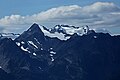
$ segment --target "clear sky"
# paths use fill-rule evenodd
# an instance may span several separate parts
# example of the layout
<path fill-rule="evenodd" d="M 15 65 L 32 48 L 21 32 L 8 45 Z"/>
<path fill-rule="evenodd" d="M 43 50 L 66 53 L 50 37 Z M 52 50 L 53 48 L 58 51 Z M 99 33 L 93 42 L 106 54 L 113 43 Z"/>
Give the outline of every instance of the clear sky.
<path fill-rule="evenodd" d="M 107 9 L 105 5 L 109 5 L 107 6 L 111 8 L 111 9 L 115 9 L 114 11 L 110 10 L 108 10 L 108 12 L 112 12 L 111 14 L 115 12 L 115 14 L 111 16 L 117 17 L 115 16 L 120 16 L 119 13 L 120 15 L 119 6 L 120 8 L 120 0 L 1 0 L 0 3 L 0 31 L 12 31 L 12 28 L 17 30 L 17 29 L 23 30 L 24 27 L 23 27 L 20 29 L 21 25 L 19 25 L 15 22 L 17 24 L 14 25 L 13 23 L 15 23 L 11 21 L 17 21 L 23 25 L 28 24 L 30 25 L 30 20 L 34 22 L 40 22 L 44 25 L 48 26 L 52 24 L 53 25 L 54 24 L 56 25 L 58 23 L 59 25 L 59 22 L 62 23 L 62 19 L 59 20 L 59 16 L 56 17 L 55 14 L 60 15 L 57 12 L 65 12 L 64 9 L 63 7 L 61 8 L 58 7 L 65 6 L 67 6 L 65 10 L 67 10 L 71 8 L 71 5 L 75 5 L 77 6 L 72 6 L 72 10 L 71 10 L 67 12 L 66 13 L 70 13 L 68 14 L 67 15 L 67 17 L 65 16 L 62 15 L 62 16 L 67 18 L 68 20 L 68 17 L 71 19 L 71 13 L 72 11 L 72 18 L 74 19 L 73 24 L 70 21 L 67 20 L 66 21 L 66 25 L 68 21 L 68 25 L 69 24 L 71 23 L 72 25 L 76 24 L 78 24 L 77 27 L 79 24 L 74 22 L 75 21 L 81 20 L 82 19 L 86 19 L 78 15 L 79 18 L 81 18 L 76 20 L 76 16 L 77 15 L 73 16 L 73 13 L 78 14 L 83 13 L 84 11 L 84 7 L 87 6 L 91 6 L 91 9 L 93 9 L 92 4 L 95 8 L 96 5 L 101 11 L 104 9 L 101 10 L 102 6 L 103 5 L 104 5 L 107 11 L 108 8 Z M 113 32 L 117 33 L 120 32 L 120 30 L 118 30 L 120 26 L 120 24 L 117 24 L 116 29 L 112 29 L 116 26 L 112 26 L 113 24 L 107 26 L 111 26 L 110 28 L 108 27 L 105 28 L 113 30 Z M 90 19 L 96 18 L 98 17 L 97 13 L 93 10 L 93 11 L 92 14 L 89 16 L 87 18 L 89 17 Z M 34 16 L 39 17 L 42 19 L 41 17 L 43 14 L 45 15 L 45 20 L 36 20 L 38 19 L 34 20 L 32 19 L 36 17 L 32 17 Z M 115 5 L 102 4 L 101 3 L 95 4 L 97 2 L 101 2 L 105 3 L 105 2 L 109 3 L 113 3 Z M 53 13 L 56 12 L 52 17 L 52 15 L 50 16 L 47 14 L 52 13 L 49 10 L 53 11 Z M 99 19 L 95 19 L 99 21 L 94 23 L 100 23 L 100 20 L 102 23 L 102 19 L 101 21 L 100 18 Z M 104 26 L 106 26 L 107 22 L 102 24 L 102 28 Z M 53 22 L 56 22 L 54 23 L 52 23 L 49 20 L 52 19 L 54 18 Z M 83 12 L 79 12 L 79 11 L 82 6 L 83 10 L 82 8 Z M 120 19 L 117 18 L 116 20 L 116 17 L 114 21 L 120 21 Z M 51 8 L 57 8 L 56 10 L 51 10 Z M 87 8 L 86 10 L 89 10 L 87 11 L 89 14 L 90 10 Z M 26 20 L 24 22 L 26 23 L 21 22 L 23 21 L 22 19 Z M 87 21 L 86 20 L 85 23 L 88 23 L 88 19 Z M 116 8 L 116 5 L 119 8 L 119 9 Z M 45 13 L 41 13 L 43 10 Z M 95 16 L 91 18 L 91 15 Z M 113 21 L 111 20 L 112 22 L 110 23 L 113 23 Z M 78 23 L 82 23 L 81 21 Z M 98 6 L 97 5 L 100 5 L 100 7 Z M 96 13 L 93 14 L 93 12 L 94 12 Z M 54 21 L 57 20 L 58 22 Z M 100 15 L 103 13 L 99 12 L 101 13 Z M 66 14 L 64 13 L 62 13 L 62 14 Z M 84 15 L 85 14 L 81 15 L 84 16 Z M 86 13 L 85 17 L 87 15 Z M 89 24 L 89 25 L 93 26 L 90 24 Z M 12 27 L 10 26 L 16 26 Z M 7 16 L 9 17 L 4 17 Z M 44 23 L 47 22 L 46 24 Z M 105 18 L 104 16 L 103 18 Z M 48 21 L 48 17 L 49 19 Z M 29 22 L 28 20 L 29 18 Z M 84 24 L 84 20 L 83 22 Z M 6 26 L 7 24 L 7 28 Z M 46 17 L 47 16 L 47 18 Z"/>

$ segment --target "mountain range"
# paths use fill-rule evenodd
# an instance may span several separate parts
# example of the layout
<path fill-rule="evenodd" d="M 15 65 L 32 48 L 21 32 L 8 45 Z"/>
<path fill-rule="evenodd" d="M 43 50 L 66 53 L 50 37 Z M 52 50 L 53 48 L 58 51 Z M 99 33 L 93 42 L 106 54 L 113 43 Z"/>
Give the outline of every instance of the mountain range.
<path fill-rule="evenodd" d="M 49 29 L 44 26 L 34 23 L 29 29 L 18 35 L 13 38 L 13 36 L 11 37 L 7 37 L 1 36 L 0 39 L 0 80 L 120 80 L 120 37 L 119 35 L 115 36 L 112 36 L 108 33 L 98 33 L 88 27 L 87 25 L 82 27 L 78 27 L 66 25 L 57 25 L 54 27 Z"/>

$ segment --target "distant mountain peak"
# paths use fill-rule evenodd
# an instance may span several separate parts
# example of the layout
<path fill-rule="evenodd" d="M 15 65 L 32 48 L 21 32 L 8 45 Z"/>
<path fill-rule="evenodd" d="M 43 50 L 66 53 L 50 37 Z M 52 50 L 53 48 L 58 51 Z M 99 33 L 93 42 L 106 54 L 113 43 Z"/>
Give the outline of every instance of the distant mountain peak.
<path fill-rule="evenodd" d="M 55 33 L 56 32 L 65 34 L 73 36 L 72 35 L 75 33 L 77 33 L 79 35 L 87 34 L 88 33 L 90 29 L 89 29 L 88 25 L 82 26 L 84 27 L 78 27 L 70 25 L 56 25 L 56 26 L 52 28 L 49 30 L 51 33 Z"/>
<path fill-rule="evenodd" d="M 96 31 L 89 29 L 88 25 L 82 26 L 82 27 L 76 27 L 76 26 L 72 26 L 72 25 L 55 25 L 54 27 L 49 29 L 43 26 L 41 27 L 41 29 L 44 34 L 51 37 L 54 37 L 54 36 L 62 40 L 66 40 L 68 39 L 76 33 L 78 36 L 86 35 L 91 33 L 94 33 Z M 46 34 L 46 33 L 48 33 Z M 56 35 L 58 35 L 56 36 Z M 60 36 L 60 35 L 62 35 Z M 61 36 L 63 36 L 61 37 Z M 52 36 L 53 35 L 53 36 Z"/>
<path fill-rule="evenodd" d="M 14 40 L 16 38 L 21 34 L 9 33 L 0 33 L 0 37 L 3 38 L 10 38 Z"/>

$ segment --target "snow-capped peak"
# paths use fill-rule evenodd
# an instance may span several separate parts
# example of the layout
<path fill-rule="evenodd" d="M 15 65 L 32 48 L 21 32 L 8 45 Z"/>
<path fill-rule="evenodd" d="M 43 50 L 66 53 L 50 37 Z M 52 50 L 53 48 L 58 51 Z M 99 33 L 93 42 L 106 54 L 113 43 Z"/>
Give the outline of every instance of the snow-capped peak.
<path fill-rule="evenodd" d="M 54 37 L 56 37 L 62 40 L 66 40 L 70 38 L 72 35 L 76 33 L 80 36 L 81 36 L 88 33 L 89 29 L 89 27 L 87 25 L 82 27 L 78 27 L 66 25 L 57 25 L 52 28 L 48 29 L 46 27 L 42 26 L 40 26 L 41 29 L 45 36 Z"/>
<path fill-rule="evenodd" d="M 65 37 L 65 34 L 57 32 L 58 31 L 54 32 L 51 32 L 51 29 L 49 29 L 47 30 L 43 28 L 45 27 L 41 26 L 40 27 L 45 36 L 49 36 L 50 37 L 55 38 L 55 37 L 61 40 L 66 40 L 70 38 L 71 37 Z"/>

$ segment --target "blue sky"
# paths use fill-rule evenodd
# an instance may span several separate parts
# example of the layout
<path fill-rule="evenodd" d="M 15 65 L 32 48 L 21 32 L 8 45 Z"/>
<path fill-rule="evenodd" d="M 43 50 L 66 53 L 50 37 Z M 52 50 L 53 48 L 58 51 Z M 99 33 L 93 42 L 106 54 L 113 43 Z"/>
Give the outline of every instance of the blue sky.
<path fill-rule="evenodd" d="M 36 22 L 40 24 L 42 24 L 46 26 L 52 26 L 58 24 L 69 24 L 73 25 L 75 24 L 76 26 L 80 25 L 80 26 L 84 25 L 82 22 L 91 26 L 95 26 L 96 24 L 97 23 L 99 23 L 99 24 L 103 22 L 103 23 L 104 24 L 100 25 L 97 24 L 98 28 L 105 28 L 113 32 L 114 33 L 119 33 L 120 31 L 120 24 L 115 25 L 113 25 L 117 23 L 114 23 L 120 20 L 120 19 L 117 18 L 120 18 L 115 16 L 120 16 L 119 14 L 120 12 L 118 8 L 117 10 L 117 6 L 119 9 L 120 5 L 120 0 L 85 0 L 2 0 L 0 3 L 0 31 L 7 32 L 15 31 L 12 29 L 18 30 L 17 32 L 24 29 L 29 27 L 25 27 L 32 24 L 32 22 Z M 86 16 L 90 14 L 83 15 L 85 14 L 82 14 L 81 16 L 78 15 L 84 12 L 84 7 L 85 7 L 90 5 L 93 10 L 92 14 L 90 11 L 89 8 L 86 9 L 88 13 L 90 12 L 91 15 L 87 17 Z M 105 20 L 102 21 L 99 16 L 98 15 L 104 16 L 104 15 L 100 15 L 103 14 L 102 11 L 105 11 L 103 7 L 102 9 L 102 5 L 106 7 L 104 8 L 109 11 L 104 13 L 106 14 L 105 15 L 108 13 L 112 13 L 106 18 L 107 17 L 101 17 Z M 41 19 L 42 13 L 40 12 L 44 11 L 45 19 L 45 21 L 43 17 L 43 20 L 35 19 L 37 20 L 30 19 L 32 18 L 36 18 L 32 16 L 40 17 Z M 113 17 L 116 17 L 115 19 L 113 18 L 113 20 L 109 20 L 109 23 L 106 19 L 112 14 Z M 93 8 L 92 6 L 92 4 L 95 8 L 96 6 L 101 10 L 97 11 L 100 13 L 96 13 Z M 61 16 L 65 17 L 60 19 L 59 20 L 60 16 L 55 16 L 60 14 L 59 13 L 59 11 L 61 12 L 65 12 L 65 13 L 62 14 L 65 14 Z M 94 19 L 98 20 L 98 22 L 96 22 L 95 21 L 95 25 L 89 24 Z M 68 11 L 64 11 L 64 8 L 66 8 L 65 10 L 67 10 L 71 8 L 72 6 L 73 10 Z M 82 7 L 83 12 L 79 11 L 81 10 L 80 8 Z M 53 8 L 58 8 L 55 10 L 51 10 Z M 79 16 L 79 19 L 76 19 L 76 16 Z M 72 21 L 67 20 L 69 19 L 73 19 Z M 87 18 L 87 19 L 82 21 L 80 20 L 84 19 Z M 70 13 L 66 15 L 68 16 L 64 16 L 67 13 Z M 17 24 L 17 22 L 20 23 L 22 24 Z M 101 3 L 96 3 L 98 2 L 103 2 Z M 73 16 L 74 13 L 77 14 Z M 14 21 L 18 21 L 16 22 L 14 24 Z M 110 23 L 112 25 L 107 25 Z M 106 26 L 111 26 L 109 27 L 104 27 Z M 55 14 L 54 11 L 55 11 L 57 13 Z M 52 14 L 53 15 L 48 15 L 48 14 Z M 110 10 L 112 9 L 116 9 L 114 10 Z M 77 23 L 81 23 L 81 25 L 79 24 Z M 108 2 L 110 4 L 107 4 Z M 111 9 L 109 9 L 110 6 Z M 53 11 L 53 13 L 50 12 Z M 85 17 L 80 17 L 82 16 L 83 16 Z M 90 20 L 88 20 L 89 17 Z M 24 23 L 22 22 L 23 20 L 24 22 Z M 98 5 L 99 5 L 101 6 L 97 6 Z M 9 17 L 4 17 L 7 16 Z M 105 2 L 106 4 L 104 4 Z M 94 11 L 94 15 L 93 13 Z M 47 15 L 47 19 L 46 17 Z M 99 18 L 97 18 L 98 16 Z M 54 17 L 54 21 L 53 19 Z M 112 3 L 114 4 L 111 4 Z M 105 6 L 106 5 L 108 6 Z M 68 7 L 65 7 L 66 6 Z M 77 9 L 79 10 L 76 10 Z M 102 12 L 99 12 L 100 11 Z M 92 15 L 92 18 L 91 16 Z M 56 20 L 58 21 L 55 21 Z"/>
<path fill-rule="evenodd" d="M 41 11 L 49 9 L 55 7 L 66 5 L 78 5 L 83 6 L 91 4 L 95 2 L 101 1 L 104 2 L 112 2 L 118 5 L 120 5 L 120 0 L 1 0 L 0 5 L 0 18 L 1 18 L 7 15 L 15 14 L 26 15 L 31 15 L 35 13 L 37 13 Z"/>

